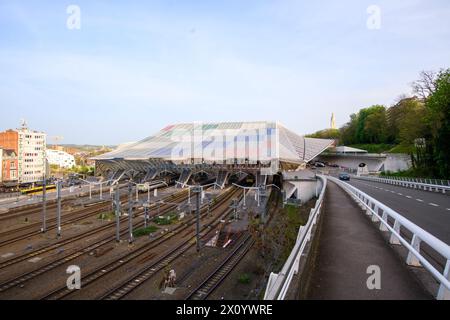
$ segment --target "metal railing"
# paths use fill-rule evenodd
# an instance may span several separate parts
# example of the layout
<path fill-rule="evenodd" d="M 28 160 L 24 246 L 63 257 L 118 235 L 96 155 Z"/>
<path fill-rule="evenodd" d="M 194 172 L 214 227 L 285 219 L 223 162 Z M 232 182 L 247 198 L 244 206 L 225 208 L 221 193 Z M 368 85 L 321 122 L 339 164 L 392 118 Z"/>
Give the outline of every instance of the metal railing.
<path fill-rule="evenodd" d="M 330 180 L 336 183 L 342 188 L 366 210 L 366 214 L 371 216 L 373 222 L 380 222 L 380 230 L 390 232 L 390 238 L 389 242 L 394 245 L 403 245 L 408 251 L 408 255 L 406 261 L 407 265 L 419 267 L 422 266 L 431 273 L 432 276 L 437 280 L 440 285 L 436 298 L 439 300 L 450 300 L 450 246 L 440 240 L 387 206 L 351 185 L 332 177 L 326 177 Z M 430 247 L 446 260 L 444 271 L 442 273 L 432 265 L 420 251 L 422 241 Z M 406 230 L 412 233 L 412 238 L 411 243 L 401 235 L 401 229 Z M 388 218 L 393 219 L 393 227 L 388 222 Z"/>
<path fill-rule="evenodd" d="M 301 226 L 298 234 L 296 243 L 290 255 L 284 265 L 280 273 L 271 273 L 266 289 L 264 300 L 284 300 L 288 291 L 290 285 L 293 278 L 299 271 L 300 261 L 306 246 L 311 239 L 313 230 L 313 228 L 316 224 L 321 211 L 325 192 L 327 185 L 327 179 L 322 176 L 318 176 L 318 177 L 322 184 L 322 190 L 316 203 L 315 208 L 311 209 L 311 212 L 308 221 L 305 226 Z"/>
<path fill-rule="evenodd" d="M 450 190 L 450 182 L 447 180 L 425 179 L 412 178 L 390 177 L 384 177 L 362 176 L 354 176 L 354 178 L 364 180 L 374 181 L 387 184 L 395 185 L 417 189 L 440 192 L 445 193 Z"/>

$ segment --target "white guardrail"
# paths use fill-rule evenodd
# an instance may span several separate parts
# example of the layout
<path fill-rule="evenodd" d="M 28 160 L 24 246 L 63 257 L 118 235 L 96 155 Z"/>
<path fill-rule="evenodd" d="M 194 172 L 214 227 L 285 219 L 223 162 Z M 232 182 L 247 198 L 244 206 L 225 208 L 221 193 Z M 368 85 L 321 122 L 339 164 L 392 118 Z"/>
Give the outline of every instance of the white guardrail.
<path fill-rule="evenodd" d="M 264 298 L 264 300 L 284 300 L 293 277 L 297 274 L 299 270 L 300 260 L 306 246 L 311 239 L 313 227 L 316 225 L 318 218 L 321 212 L 323 200 L 327 184 L 327 180 L 325 177 L 317 175 L 322 184 L 322 190 L 316 203 L 315 208 L 311 209 L 311 212 L 308 221 L 305 226 L 301 226 L 298 235 L 296 243 L 280 273 L 271 273 L 268 282 Z"/>
<path fill-rule="evenodd" d="M 408 252 L 406 263 L 411 266 L 422 266 L 431 273 L 432 276 L 437 280 L 440 285 L 436 298 L 439 300 L 450 300 L 450 246 L 446 244 L 382 203 L 349 184 L 332 177 L 326 177 L 331 181 L 335 182 L 341 187 L 366 210 L 367 215 L 371 216 L 373 222 L 380 222 L 380 230 L 390 232 L 390 243 L 396 245 L 404 245 Z M 442 272 L 436 269 L 420 252 L 421 242 L 425 243 L 434 250 L 446 260 L 444 271 Z M 401 235 L 401 229 L 405 229 L 411 232 L 413 235 L 411 243 Z M 393 219 L 393 227 L 388 222 L 388 218 Z"/>
<path fill-rule="evenodd" d="M 387 177 L 360 176 L 353 176 L 354 178 L 364 180 L 374 181 L 387 184 L 395 185 L 417 189 L 420 189 L 445 193 L 450 191 L 450 182 L 446 180 L 424 179 L 405 178 Z"/>

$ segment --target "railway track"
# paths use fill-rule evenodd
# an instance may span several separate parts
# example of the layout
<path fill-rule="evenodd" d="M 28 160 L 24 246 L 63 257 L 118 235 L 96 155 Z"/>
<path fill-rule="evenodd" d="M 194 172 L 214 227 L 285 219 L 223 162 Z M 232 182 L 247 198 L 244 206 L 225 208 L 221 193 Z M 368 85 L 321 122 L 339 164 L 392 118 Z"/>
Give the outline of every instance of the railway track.
<path fill-rule="evenodd" d="M 43 211 L 40 205 L 32 207 L 16 210 L 12 212 L 5 213 L 1 215 L 0 216 L 0 222 L 10 220 L 21 217 L 36 214 L 37 214 Z M 47 209 L 50 210 L 56 209 L 57 205 L 56 203 L 50 203 L 48 204 L 47 205 Z"/>
<path fill-rule="evenodd" d="M 250 249 L 254 243 L 254 241 L 249 233 L 245 233 L 240 241 L 233 250 L 219 266 L 185 299 L 188 300 L 204 300 L 214 292 L 215 290 L 231 272 L 243 258 Z"/>
<path fill-rule="evenodd" d="M 83 276 L 83 288 L 94 282 L 103 276 L 122 267 L 136 259 L 140 258 L 151 250 L 160 246 L 160 245 L 168 240 L 173 238 L 182 232 L 194 226 L 195 222 L 195 217 L 179 225 L 168 233 L 160 236 L 149 243 L 148 242 L 132 252 L 123 255 L 111 262 Z M 64 286 L 51 292 L 41 299 L 46 300 L 55 300 L 65 298 L 74 292 L 68 289 Z M 233 190 L 223 196 L 223 200 L 218 198 L 218 202 L 213 206 L 218 207 L 235 195 L 238 190 Z M 202 217 L 208 215 L 208 210 L 205 205 L 202 209 Z M 189 244 L 190 247 L 193 244 Z"/>
<path fill-rule="evenodd" d="M 34 203 L 36 204 L 27 205 L 10 209 L 9 212 L 0 215 L 0 222 L 31 215 L 38 214 L 42 212 L 42 203 Z M 89 194 L 85 194 L 81 196 L 73 195 L 69 196 L 62 199 L 62 206 L 76 199 L 87 198 Z M 52 210 L 56 210 L 57 206 L 56 200 L 48 200 L 47 205 L 47 209 L 48 211 Z M 98 191 L 93 191 L 91 195 L 95 195 L 101 193 Z M 109 192 L 109 189 L 105 189 L 104 193 Z M 125 188 L 125 184 L 120 187 L 121 189 Z"/>
<path fill-rule="evenodd" d="M 115 241 L 115 237 L 113 235 L 109 235 L 95 242 L 64 257 L 46 264 L 33 271 L 22 274 L 1 284 L 0 285 L 0 292 L 3 292 L 16 286 L 35 278 L 40 275 L 77 258 L 94 250 L 104 245 Z M 72 243 L 88 236 L 84 234 L 81 236 L 77 236 L 73 239 L 67 239 L 67 242 L 63 244 L 56 244 L 53 246 L 13 259 L 8 260 L 0 265 L 0 269 L 22 261 L 24 261 L 43 253 L 51 251 L 57 248 L 56 245 L 60 246 Z M 126 224 L 122 224 L 120 235 L 123 236 L 128 233 L 128 228 Z M 165 213 L 173 209 L 174 205 L 168 205 L 168 207 L 163 209 L 161 213 Z M 106 230 L 112 226 L 110 224 L 102 226 L 102 230 Z M 136 224 L 136 228 L 143 226 L 145 222 L 140 222 Z M 96 230 L 91 230 L 89 236 L 99 232 L 97 228 Z M 125 222 L 128 218 L 124 217 L 121 222 Z M 157 215 L 156 213 L 153 217 L 154 219 Z"/>
<path fill-rule="evenodd" d="M 24 240 L 30 237 L 39 235 L 42 233 L 39 228 L 40 228 L 42 224 L 41 222 L 37 222 L 29 225 L 18 228 L 13 229 L 0 233 L 0 237 L 14 236 L 5 240 L 0 241 L 0 247 L 12 244 L 16 242 Z M 106 209 L 110 206 L 110 201 L 103 201 L 103 202 L 96 204 L 93 206 L 79 210 L 75 213 L 71 212 L 61 216 L 62 221 L 61 226 L 72 224 L 81 221 L 101 212 Z M 47 230 L 52 230 L 57 228 L 57 217 L 47 218 Z M 127 203 L 127 194 L 122 197 L 121 203 L 122 205 Z"/>
<path fill-rule="evenodd" d="M 100 297 L 100 300 L 118 300 L 122 299 L 166 267 L 168 265 L 195 245 L 196 234 L 195 234 L 168 252 L 161 257 L 155 262 L 147 266 L 136 275 L 133 275 L 116 287 Z M 227 209 L 220 214 L 220 218 L 214 220 L 214 222 L 202 227 L 200 237 L 203 238 L 210 233 L 211 229 L 214 228 L 220 224 L 220 220 L 231 214 L 233 210 Z"/>
<path fill-rule="evenodd" d="M 109 229 L 115 225 L 115 221 L 106 224 L 102 226 L 96 228 L 71 237 L 50 245 L 35 251 L 21 255 L 0 263 L 0 270 L 12 265 L 32 258 L 38 256 L 56 249 L 69 244 L 73 243 L 77 241 L 99 233 L 100 232 L 105 231 Z M 165 201 L 169 200 L 174 201 L 185 200 L 186 196 L 182 193 L 177 195 L 172 195 L 166 198 Z M 135 213 L 135 219 L 144 212 L 141 210 Z M 122 224 L 128 220 L 128 217 L 122 217 L 120 221 Z M 168 208 L 161 208 L 164 210 L 169 210 L 173 208 L 173 205 L 168 205 Z"/>

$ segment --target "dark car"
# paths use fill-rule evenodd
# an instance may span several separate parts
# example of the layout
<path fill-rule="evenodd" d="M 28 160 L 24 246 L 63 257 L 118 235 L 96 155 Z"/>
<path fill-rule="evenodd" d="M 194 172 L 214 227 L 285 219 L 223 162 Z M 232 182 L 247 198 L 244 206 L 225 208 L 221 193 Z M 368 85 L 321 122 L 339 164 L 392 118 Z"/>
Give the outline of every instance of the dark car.
<path fill-rule="evenodd" d="M 350 175 L 346 173 L 340 173 L 339 175 L 339 179 L 345 181 L 349 181 L 350 179 Z"/>

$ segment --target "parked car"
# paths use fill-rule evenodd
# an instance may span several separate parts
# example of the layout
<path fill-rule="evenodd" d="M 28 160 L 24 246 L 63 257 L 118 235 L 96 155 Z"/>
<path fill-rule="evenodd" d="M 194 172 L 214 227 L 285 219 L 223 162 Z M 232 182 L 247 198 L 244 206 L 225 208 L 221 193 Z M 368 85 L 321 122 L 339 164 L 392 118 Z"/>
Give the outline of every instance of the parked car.
<path fill-rule="evenodd" d="M 315 165 L 317 167 L 326 167 L 324 163 L 320 162 L 316 162 Z"/>
<path fill-rule="evenodd" d="M 350 181 L 350 175 L 347 173 L 340 173 L 339 175 L 339 179 L 345 181 Z"/>

